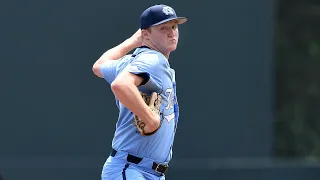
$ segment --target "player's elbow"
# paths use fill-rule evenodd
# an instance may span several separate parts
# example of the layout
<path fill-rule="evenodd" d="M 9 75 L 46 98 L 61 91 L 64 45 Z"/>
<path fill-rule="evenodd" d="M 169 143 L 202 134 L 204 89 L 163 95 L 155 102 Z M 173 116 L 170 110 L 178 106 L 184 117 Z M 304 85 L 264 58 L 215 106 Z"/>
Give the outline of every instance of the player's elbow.
<path fill-rule="evenodd" d="M 125 81 L 121 81 L 120 79 L 115 79 L 111 84 L 111 90 L 117 95 L 125 93 L 131 88 L 131 84 Z"/>
<path fill-rule="evenodd" d="M 103 78 L 102 73 L 101 75 L 100 65 L 96 63 L 92 66 L 92 70 L 95 75 L 101 78 Z"/>
<path fill-rule="evenodd" d="M 117 80 L 114 80 L 111 84 L 111 90 L 115 93 L 119 92 L 120 91 L 125 88 L 125 83 L 122 82 Z"/>

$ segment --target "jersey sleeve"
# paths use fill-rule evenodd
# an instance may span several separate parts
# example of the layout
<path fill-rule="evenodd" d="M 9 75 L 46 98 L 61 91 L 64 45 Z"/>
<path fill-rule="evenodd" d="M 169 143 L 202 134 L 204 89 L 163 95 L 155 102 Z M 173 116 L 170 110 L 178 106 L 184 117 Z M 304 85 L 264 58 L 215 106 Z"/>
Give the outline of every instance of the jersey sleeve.
<path fill-rule="evenodd" d="M 108 61 L 102 65 L 100 69 L 101 73 L 102 74 L 104 79 L 110 84 L 115 80 L 116 76 L 116 68 L 118 61 L 114 60 L 109 60 L 111 61 Z"/>
<path fill-rule="evenodd" d="M 138 56 L 124 69 L 129 72 L 141 76 L 139 77 L 143 77 L 144 81 L 141 85 L 145 86 L 154 87 L 160 87 L 162 86 L 162 82 L 163 68 L 160 61 L 159 55 L 155 54 L 142 54 Z"/>

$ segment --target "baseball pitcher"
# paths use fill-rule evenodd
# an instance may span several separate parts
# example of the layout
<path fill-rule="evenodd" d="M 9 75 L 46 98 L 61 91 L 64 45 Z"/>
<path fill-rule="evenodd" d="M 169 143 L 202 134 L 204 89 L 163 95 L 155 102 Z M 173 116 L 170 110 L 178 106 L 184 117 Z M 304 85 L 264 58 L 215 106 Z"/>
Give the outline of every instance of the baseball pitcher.
<path fill-rule="evenodd" d="M 117 46 L 105 52 L 93 65 L 93 71 L 95 75 L 106 80 L 110 85 L 116 99 L 116 104 L 119 109 L 119 117 L 116 126 L 114 137 L 112 141 L 112 150 L 103 167 L 101 176 L 103 180 L 146 180 L 165 179 L 165 174 L 169 168 L 168 164 L 172 157 L 172 148 L 179 115 L 179 111 L 176 90 L 175 71 L 171 68 L 168 60 L 171 52 L 177 48 L 179 37 L 178 25 L 185 23 L 188 19 L 184 17 L 177 17 L 175 10 L 169 6 L 165 5 L 155 5 L 148 8 L 141 14 L 140 21 L 140 29 L 129 38 Z M 134 49 L 133 54 L 127 54 Z"/>

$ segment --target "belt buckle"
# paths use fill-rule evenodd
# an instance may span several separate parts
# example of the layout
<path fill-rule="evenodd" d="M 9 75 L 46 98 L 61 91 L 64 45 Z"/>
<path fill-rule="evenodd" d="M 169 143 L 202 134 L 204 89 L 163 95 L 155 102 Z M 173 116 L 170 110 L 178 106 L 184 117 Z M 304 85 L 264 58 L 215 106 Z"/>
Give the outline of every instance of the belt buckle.
<path fill-rule="evenodd" d="M 162 174 L 166 173 L 169 166 L 164 164 L 157 164 L 156 168 L 154 169 L 155 171 L 156 172 L 160 174 Z M 159 167 L 163 166 L 164 169 L 165 167 L 165 171 L 164 172 L 160 172 L 158 169 Z"/>

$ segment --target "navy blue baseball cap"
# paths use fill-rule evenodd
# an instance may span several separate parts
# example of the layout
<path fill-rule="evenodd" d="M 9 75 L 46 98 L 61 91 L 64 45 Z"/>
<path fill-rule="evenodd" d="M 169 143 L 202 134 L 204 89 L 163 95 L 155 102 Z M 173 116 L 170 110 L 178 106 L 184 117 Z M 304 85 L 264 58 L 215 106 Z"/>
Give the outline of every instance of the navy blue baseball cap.
<path fill-rule="evenodd" d="M 140 27 L 141 29 L 145 29 L 151 26 L 155 26 L 172 20 L 175 20 L 179 23 L 177 24 L 182 24 L 186 22 L 188 18 L 184 17 L 177 17 L 175 10 L 169 6 L 161 4 L 159 5 L 155 5 L 148 8 L 141 14 L 140 21 Z"/>

